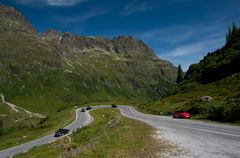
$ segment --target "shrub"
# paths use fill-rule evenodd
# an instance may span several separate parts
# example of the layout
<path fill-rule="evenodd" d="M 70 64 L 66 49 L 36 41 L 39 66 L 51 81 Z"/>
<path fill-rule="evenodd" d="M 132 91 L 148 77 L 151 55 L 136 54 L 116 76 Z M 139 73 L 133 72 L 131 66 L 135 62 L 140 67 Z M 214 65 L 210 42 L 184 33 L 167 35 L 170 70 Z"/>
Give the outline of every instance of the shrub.
<path fill-rule="evenodd" d="M 209 111 L 209 116 L 208 114 L 207 119 L 214 121 L 223 121 L 224 115 L 224 107 L 220 106 L 222 107 L 217 107 L 213 106 Z"/>
<path fill-rule="evenodd" d="M 223 121 L 228 122 L 233 122 L 240 121 L 240 106 L 236 105 L 232 106 L 231 108 L 227 108 L 225 111 L 225 117 Z"/>
<path fill-rule="evenodd" d="M 49 121 L 49 116 L 44 117 L 46 118 L 41 118 L 39 124 L 40 125 L 45 124 L 43 123 L 47 122 L 48 119 Z"/>
<path fill-rule="evenodd" d="M 210 109 L 208 113 L 210 114 L 208 115 L 207 118 L 208 119 L 215 121 L 229 122 L 233 122 L 240 121 L 240 106 L 236 104 L 237 105 L 230 106 L 232 107 L 222 106 L 218 107 L 214 106 Z"/>
<path fill-rule="evenodd" d="M 3 133 L 3 123 L 1 119 L 0 122 L 0 137 Z"/>

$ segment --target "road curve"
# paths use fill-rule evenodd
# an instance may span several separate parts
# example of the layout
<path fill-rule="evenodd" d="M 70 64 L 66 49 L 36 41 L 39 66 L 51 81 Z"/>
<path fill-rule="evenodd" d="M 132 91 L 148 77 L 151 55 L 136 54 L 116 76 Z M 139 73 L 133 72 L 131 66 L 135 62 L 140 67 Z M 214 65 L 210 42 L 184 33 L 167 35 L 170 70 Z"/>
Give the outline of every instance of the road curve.
<path fill-rule="evenodd" d="M 15 155 L 15 154 L 27 152 L 27 151 L 35 146 L 37 146 L 45 144 L 50 143 L 60 138 L 54 137 L 54 133 L 52 133 L 52 134 L 50 134 L 32 141 L 26 143 L 13 147 L 0 151 L 0 158 L 11 157 Z M 93 119 L 88 113 L 88 111 L 84 112 L 81 112 L 81 109 L 77 109 L 76 111 L 76 115 L 75 119 L 72 123 L 65 127 L 63 128 L 66 128 L 70 130 L 69 134 L 78 128 L 80 128 L 87 125 L 93 121 Z"/>
<path fill-rule="evenodd" d="M 161 132 L 165 138 L 169 140 L 173 143 L 177 144 L 187 150 L 186 155 L 182 155 L 181 157 L 198 157 L 209 158 L 207 157 L 215 158 L 228 157 L 235 158 L 240 158 L 240 127 L 219 124 L 209 123 L 198 121 L 178 119 L 174 119 L 170 117 L 152 115 L 140 113 L 130 106 L 118 106 L 118 108 L 121 112 L 121 114 L 129 118 L 139 120 L 151 125 Z M 4 150 L 0 151 L 0 158 L 10 157 L 18 153 L 25 152 L 35 146 L 49 143 L 56 140 L 53 133 L 43 137 L 27 143 L 20 145 Z M 80 112 L 80 109 L 76 109 L 76 118 L 72 123 L 65 127 L 66 128 L 70 129 L 70 131 L 76 130 L 76 129 L 89 124 L 93 119 L 88 113 L 88 111 L 84 112 Z M 110 106 L 103 105 L 101 106 L 94 106 L 92 110 L 103 108 L 110 108 Z"/>
<path fill-rule="evenodd" d="M 185 149 L 186 149 L 186 154 L 178 157 L 184 157 L 188 158 L 190 157 L 197 158 L 195 157 L 208 158 L 240 158 L 240 126 L 234 126 L 212 123 L 208 123 L 200 121 L 191 120 L 183 119 L 173 119 L 172 117 L 160 116 L 145 114 L 141 113 L 137 111 L 132 107 L 120 106 L 121 113 L 125 116 L 134 119 L 142 121 L 156 128 L 167 139 Z"/>

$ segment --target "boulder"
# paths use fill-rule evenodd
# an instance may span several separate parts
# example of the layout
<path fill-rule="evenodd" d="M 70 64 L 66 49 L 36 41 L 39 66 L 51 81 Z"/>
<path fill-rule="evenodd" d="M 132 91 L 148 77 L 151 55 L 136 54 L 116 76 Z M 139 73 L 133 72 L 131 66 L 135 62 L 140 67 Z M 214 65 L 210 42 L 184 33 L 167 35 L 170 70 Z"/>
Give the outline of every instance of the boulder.
<path fill-rule="evenodd" d="M 210 102 L 214 99 L 210 96 L 202 96 L 201 99 L 203 102 Z"/>

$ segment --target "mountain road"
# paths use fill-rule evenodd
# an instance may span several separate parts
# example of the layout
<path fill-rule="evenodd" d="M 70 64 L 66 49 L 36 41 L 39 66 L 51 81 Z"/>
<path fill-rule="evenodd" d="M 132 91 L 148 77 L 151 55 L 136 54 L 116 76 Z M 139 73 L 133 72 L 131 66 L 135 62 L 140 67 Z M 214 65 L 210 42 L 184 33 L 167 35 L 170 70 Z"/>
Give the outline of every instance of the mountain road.
<path fill-rule="evenodd" d="M 154 127 L 164 138 L 168 140 L 172 143 L 182 148 L 187 152 L 177 157 L 198 157 L 209 158 L 207 157 L 216 158 L 224 158 L 228 157 L 235 158 L 240 158 L 240 127 L 199 121 L 182 119 L 174 119 L 170 117 L 153 115 L 140 113 L 130 106 L 120 106 L 120 105 L 116 108 L 120 110 L 123 116 L 144 122 Z M 49 143 L 59 139 L 59 138 L 54 137 L 54 133 L 53 133 L 46 136 L 17 146 L 0 151 L 0 158 L 11 157 L 18 153 L 26 152 L 33 147 Z M 81 112 L 81 109 L 76 109 L 76 117 L 74 121 L 70 124 L 64 128 L 70 129 L 70 133 L 78 128 L 80 128 L 89 124 L 93 121 L 93 117 L 87 112 Z M 104 108 L 111 108 L 111 106 L 101 105 L 103 106 L 93 106 L 93 110 Z"/>

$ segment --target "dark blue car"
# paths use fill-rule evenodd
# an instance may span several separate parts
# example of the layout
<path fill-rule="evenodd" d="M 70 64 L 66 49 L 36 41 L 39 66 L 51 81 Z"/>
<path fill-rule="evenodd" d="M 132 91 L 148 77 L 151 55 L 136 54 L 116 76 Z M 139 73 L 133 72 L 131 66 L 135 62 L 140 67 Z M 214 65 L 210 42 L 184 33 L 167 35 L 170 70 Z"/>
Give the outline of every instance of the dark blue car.
<path fill-rule="evenodd" d="M 69 129 L 60 129 L 55 133 L 54 137 L 59 137 L 67 134 L 68 132 L 69 134 Z"/>

